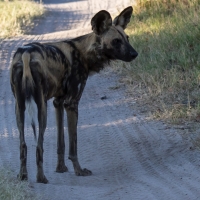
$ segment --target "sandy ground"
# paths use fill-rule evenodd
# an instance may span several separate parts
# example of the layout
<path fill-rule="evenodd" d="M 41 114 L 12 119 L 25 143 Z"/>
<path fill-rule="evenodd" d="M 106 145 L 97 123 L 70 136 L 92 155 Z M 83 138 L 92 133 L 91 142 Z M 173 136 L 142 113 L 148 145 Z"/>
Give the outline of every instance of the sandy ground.
<path fill-rule="evenodd" d="M 119 83 L 117 75 L 106 70 L 98 74 L 90 77 L 80 102 L 79 113 L 78 136 L 78 148 L 79 160 L 82 166 L 92 170 L 93 175 L 88 177 L 79 177 L 75 176 L 71 162 L 67 159 L 68 153 L 66 151 L 66 161 L 69 172 L 60 174 L 55 172 L 57 158 L 56 151 L 56 130 L 54 112 L 54 108 L 51 101 L 48 102 L 48 120 L 44 143 L 44 168 L 45 174 L 49 180 L 49 184 L 40 184 L 36 183 L 36 173 L 35 144 L 33 134 L 27 119 L 25 130 L 28 149 L 28 161 L 27 161 L 29 177 L 29 182 L 33 192 L 39 194 L 39 199 L 58 200 L 70 199 L 91 200 L 105 199 L 106 200 L 128 199 L 151 200 L 189 200 L 200 199 L 200 152 L 195 149 L 189 138 L 182 136 L 181 132 L 158 121 L 147 121 L 138 108 L 134 96 L 127 93 L 124 85 Z M 102 9 L 108 10 L 113 14 L 122 9 L 130 4 L 128 0 L 119 0 L 55 1 L 44 1 L 46 7 L 50 12 L 40 21 L 36 20 L 37 26 L 32 30 L 32 35 L 15 38 L 11 40 L 2 41 L 0 48 L 0 60 L 1 64 L 0 79 L 0 166 L 12 169 L 17 176 L 19 169 L 19 136 L 15 121 L 14 102 L 14 98 L 11 93 L 9 81 L 9 66 L 12 55 L 18 46 L 34 41 L 43 41 L 54 40 L 73 37 L 89 32 L 91 28 L 89 26 L 91 16 L 96 12 Z M 66 132 L 66 149 L 68 149 L 68 138 Z M 105 100 L 100 98 L 106 96 Z M 67 125 L 65 129 L 67 133 Z"/>

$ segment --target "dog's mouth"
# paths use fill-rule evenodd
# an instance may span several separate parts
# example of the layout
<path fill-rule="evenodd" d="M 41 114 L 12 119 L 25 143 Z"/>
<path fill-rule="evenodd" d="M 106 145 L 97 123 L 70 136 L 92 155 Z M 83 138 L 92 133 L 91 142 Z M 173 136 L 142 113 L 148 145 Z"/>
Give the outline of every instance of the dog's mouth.
<path fill-rule="evenodd" d="M 124 54 L 126 55 L 120 55 L 114 56 L 114 59 L 117 60 L 117 59 L 120 60 L 127 62 L 131 62 L 132 60 L 137 59 L 135 58 L 139 55 L 138 54 L 135 50 L 133 51 L 131 51 L 127 53 Z"/>

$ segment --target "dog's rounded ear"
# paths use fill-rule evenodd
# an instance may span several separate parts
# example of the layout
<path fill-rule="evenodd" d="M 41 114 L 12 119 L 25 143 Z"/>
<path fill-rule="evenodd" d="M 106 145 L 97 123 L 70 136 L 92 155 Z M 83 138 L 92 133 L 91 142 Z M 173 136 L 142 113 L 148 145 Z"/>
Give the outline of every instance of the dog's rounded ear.
<path fill-rule="evenodd" d="M 116 27 L 117 25 L 121 26 L 124 30 L 125 29 L 127 25 L 130 21 L 132 15 L 133 9 L 130 5 L 129 7 L 128 7 L 121 12 L 113 21 L 113 23 Z"/>
<path fill-rule="evenodd" d="M 95 34 L 100 35 L 107 31 L 110 27 L 111 25 L 112 27 L 112 19 L 110 15 L 107 11 L 103 10 L 101 11 L 100 11 L 91 19 L 91 23 L 92 29 Z"/>

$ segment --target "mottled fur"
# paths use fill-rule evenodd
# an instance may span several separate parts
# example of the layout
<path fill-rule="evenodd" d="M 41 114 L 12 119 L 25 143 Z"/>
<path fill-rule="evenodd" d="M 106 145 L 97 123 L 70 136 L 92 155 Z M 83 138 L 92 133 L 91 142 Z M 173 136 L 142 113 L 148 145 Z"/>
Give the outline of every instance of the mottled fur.
<path fill-rule="evenodd" d="M 26 108 L 30 110 L 34 108 L 32 105 L 35 101 L 38 109 L 39 136 L 38 137 L 36 151 L 37 175 L 37 182 L 48 183 L 43 171 L 43 138 L 46 127 L 47 115 L 47 102 L 50 98 L 54 97 L 53 103 L 55 108 L 57 123 L 57 147 L 58 161 L 56 171 L 61 172 L 67 171 L 64 159 L 65 150 L 64 135 L 64 127 L 63 123 L 64 109 L 66 110 L 68 121 L 69 145 L 69 159 L 72 161 L 76 175 L 86 176 L 91 174 L 90 170 L 81 168 L 78 161 L 77 154 L 77 131 L 78 109 L 78 104 L 85 86 L 89 73 L 93 71 L 98 72 L 110 63 L 110 61 L 118 59 L 128 62 L 137 57 L 137 53 L 129 43 L 128 38 L 124 31 L 131 18 L 132 12 L 132 7 L 128 7 L 119 14 L 115 19 L 112 25 L 112 20 L 109 13 L 103 10 L 99 12 L 92 18 L 91 23 L 93 32 L 89 34 L 71 40 L 49 43 L 31 43 L 18 48 L 14 55 L 10 70 L 11 74 L 10 78 L 12 90 L 16 100 L 16 118 L 18 129 L 20 133 L 20 158 L 21 164 L 20 169 L 19 178 L 23 180 L 28 178 L 26 165 L 27 153 L 27 148 L 24 135 L 24 112 Z M 35 124 L 33 119 L 32 124 L 35 136 Z"/>

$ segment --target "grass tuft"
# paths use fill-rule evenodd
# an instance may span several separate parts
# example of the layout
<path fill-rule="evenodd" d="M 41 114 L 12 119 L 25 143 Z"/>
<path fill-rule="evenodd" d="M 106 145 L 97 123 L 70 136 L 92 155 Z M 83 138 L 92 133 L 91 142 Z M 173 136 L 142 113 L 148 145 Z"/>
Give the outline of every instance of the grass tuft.
<path fill-rule="evenodd" d="M 26 30 L 27 26 L 28 27 L 30 28 L 33 24 L 32 23 L 32 19 L 38 16 L 40 16 L 44 13 L 44 9 L 42 5 L 32 1 L 28 0 L 23 0 L 19 1 L 19 0 L 8 1 L 4 1 L 0 0 L 0 28 L 0 38 L 12 37 L 15 36 L 23 34 Z"/>
<path fill-rule="evenodd" d="M 139 101 L 143 104 L 146 104 L 156 118 L 168 119 L 176 123 L 185 120 L 197 120 L 200 114 L 200 39 L 200 0 L 138 0 L 134 8 L 134 15 L 127 31 L 130 36 L 130 41 L 139 54 L 138 58 L 131 64 L 125 67 L 126 74 L 128 77 L 129 83 L 137 84 L 139 86 L 132 91 L 132 85 L 130 84 L 130 92 L 137 93 Z"/>
<path fill-rule="evenodd" d="M 13 176 L 12 172 L 4 169 L 0 169 L 0 199 L 3 200 L 32 200 L 37 198 L 35 197 L 34 197 L 28 184 L 28 182 L 22 181 L 20 181 L 15 178 L 13 178 Z"/>

